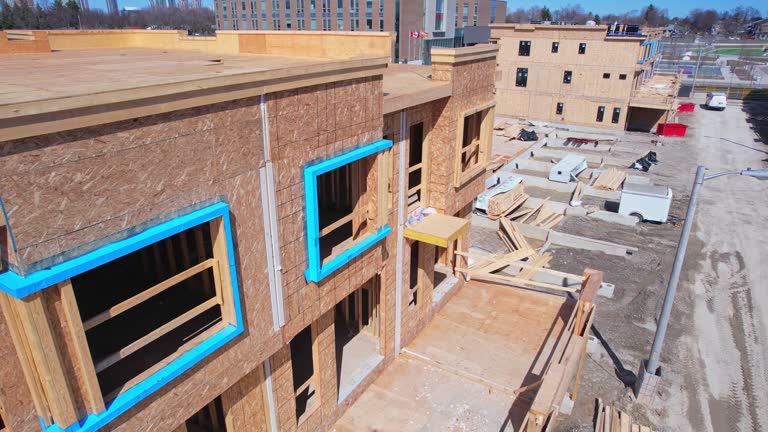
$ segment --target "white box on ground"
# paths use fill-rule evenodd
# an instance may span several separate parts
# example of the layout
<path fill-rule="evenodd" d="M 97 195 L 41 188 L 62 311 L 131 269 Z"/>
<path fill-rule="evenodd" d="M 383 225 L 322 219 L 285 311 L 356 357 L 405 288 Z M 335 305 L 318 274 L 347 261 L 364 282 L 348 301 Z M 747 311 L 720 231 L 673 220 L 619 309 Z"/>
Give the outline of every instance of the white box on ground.
<path fill-rule="evenodd" d="M 642 221 L 666 222 L 671 204 L 672 198 L 672 192 L 670 188 L 662 186 L 629 183 L 625 183 L 621 195 L 618 214 L 632 216 L 638 216 Z"/>
<path fill-rule="evenodd" d="M 550 169 L 549 180 L 564 183 L 570 182 L 572 178 L 576 178 L 576 176 L 587 168 L 586 158 L 583 156 L 572 154 L 568 154 Z"/>

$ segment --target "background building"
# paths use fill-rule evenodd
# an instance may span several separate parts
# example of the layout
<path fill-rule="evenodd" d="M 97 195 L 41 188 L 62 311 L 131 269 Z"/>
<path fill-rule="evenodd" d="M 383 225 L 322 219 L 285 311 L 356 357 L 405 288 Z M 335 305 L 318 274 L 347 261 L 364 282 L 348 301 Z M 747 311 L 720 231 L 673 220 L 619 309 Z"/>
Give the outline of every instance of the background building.
<path fill-rule="evenodd" d="M 536 120 L 619 129 L 651 130 L 659 121 L 665 121 L 680 84 L 678 78 L 654 76 L 654 67 L 661 53 L 661 29 L 641 29 L 636 26 L 619 26 L 609 29 L 604 26 L 574 25 L 494 24 L 491 28 L 491 41 L 500 45 L 497 75 L 497 110 L 499 114 Z"/>
<path fill-rule="evenodd" d="M 461 46 L 461 29 L 468 26 L 487 26 L 497 19 L 503 21 L 506 14 L 506 2 L 495 0 L 428 0 L 424 2 L 412 0 L 348 0 L 251 0 L 247 1 L 225 0 L 213 0 L 217 28 L 223 30 L 299 30 L 322 31 L 394 31 L 398 33 L 394 51 L 394 60 L 422 60 L 431 47 L 450 47 Z"/>

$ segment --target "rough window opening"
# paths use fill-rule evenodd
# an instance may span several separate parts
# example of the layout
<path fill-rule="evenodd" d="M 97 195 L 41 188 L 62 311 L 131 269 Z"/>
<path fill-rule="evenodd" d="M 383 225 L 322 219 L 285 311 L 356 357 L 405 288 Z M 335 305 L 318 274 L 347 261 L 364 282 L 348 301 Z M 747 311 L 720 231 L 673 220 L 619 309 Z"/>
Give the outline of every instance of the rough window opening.
<path fill-rule="evenodd" d="M 603 73 L 603 79 L 610 79 L 611 75 L 610 73 Z"/>
<path fill-rule="evenodd" d="M 552 42 L 552 46 L 551 51 L 553 53 L 558 53 L 559 51 L 559 42 Z"/>
<path fill-rule="evenodd" d="M 519 44 L 519 56 L 530 56 L 531 42 L 532 41 L 520 41 Z"/>
<path fill-rule="evenodd" d="M 414 241 L 411 245 L 410 252 L 410 281 L 409 286 L 410 292 L 408 304 L 410 308 L 418 305 L 419 301 L 419 295 L 421 284 L 421 278 L 420 280 L 421 273 L 419 270 L 420 263 L 419 242 Z"/>
<path fill-rule="evenodd" d="M 568 84 L 570 84 L 572 81 L 572 71 L 565 70 L 567 71 L 564 71 L 563 79 L 563 83 Z"/>
<path fill-rule="evenodd" d="M 189 418 L 185 422 L 181 427 L 177 428 L 174 432 L 226 432 L 227 430 L 221 398 L 221 396 L 219 396 Z"/>
<path fill-rule="evenodd" d="M 407 202 L 409 210 L 420 205 L 423 200 L 423 181 L 424 177 L 423 148 L 424 130 L 423 123 L 419 123 L 409 127 L 409 152 Z"/>
<path fill-rule="evenodd" d="M 222 220 L 218 218 L 177 234 L 74 277 L 70 280 L 79 311 L 100 388 L 106 402 L 157 370 L 171 358 L 181 355 L 196 341 L 213 334 L 228 323 L 223 310 L 223 291 L 230 288 L 222 286 L 221 273 L 226 270 L 226 247 Z"/>
<path fill-rule="evenodd" d="M 561 115 L 563 114 L 564 104 L 565 103 L 559 102 L 558 101 L 556 109 L 556 113 L 557 115 Z"/>
<path fill-rule="evenodd" d="M 464 117 L 464 127 L 461 152 L 461 169 L 463 173 L 478 164 L 480 157 L 481 128 L 483 120 L 484 113 L 482 111 Z"/>
<path fill-rule="evenodd" d="M 578 54 L 585 54 L 587 45 L 586 43 L 580 43 L 579 45 Z"/>
<path fill-rule="evenodd" d="M 350 247 L 352 243 L 374 230 L 375 205 L 368 191 L 368 179 L 372 174 L 376 156 L 372 155 L 317 176 L 317 185 L 320 229 L 320 258 L 323 264 Z"/>
<path fill-rule="evenodd" d="M 627 74 L 620 74 L 619 76 L 619 80 L 626 80 L 627 78 Z"/>
<path fill-rule="evenodd" d="M 375 275 L 346 297 L 336 305 L 334 313 L 335 321 L 335 341 L 338 400 L 343 401 L 363 378 L 368 375 L 383 358 L 380 352 L 379 338 L 381 333 L 380 304 L 380 275 Z"/>
<path fill-rule="evenodd" d="M 529 68 L 517 68 L 516 79 L 516 83 L 514 84 L 518 87 L 527 87 L 528 69 Z"/>
<path fill-rule="evenodd" d="M 319 405 L 319 398 L 317 380 L 319 367 L 316 348 L 316 330 L 312 324 L 304 329 L 293 338 L 290 343 L 291 364 L 293 381 L 297 423 L 304 422 Z"/>
<path fill-rule="evenodd" d="M 491 149 L 494 103 L 490 103 L 464 112 L 460 115 L 457 127 L 457 136 L 456 141 L 462 145 L 457 148 L 454 168 L 455 172 L 454 186 L 459 187 L 484 169 L 488 161 Z"/>
<path fill-rule="evenodd" d="M 599 122 L 603 122 L 605 110 L 605 106 L 599 106 L 597 112 L 596 121 Z"/>
<path fill-rule="evenodd" d="M 621 108 L 616 107 L 613 111 L 611 122 L 612 123 L 616 124 L 619 123 L 620 116 L 621 112 Z"/>

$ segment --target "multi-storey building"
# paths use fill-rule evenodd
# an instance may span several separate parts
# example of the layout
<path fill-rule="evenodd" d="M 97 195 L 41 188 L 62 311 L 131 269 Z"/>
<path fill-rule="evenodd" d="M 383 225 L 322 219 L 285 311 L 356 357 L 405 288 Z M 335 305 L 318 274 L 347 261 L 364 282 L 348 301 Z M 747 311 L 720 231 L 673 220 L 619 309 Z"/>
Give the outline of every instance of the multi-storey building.
<path fill-rule="evenodd" d="M 497 46 L 434 50 L 432 70 L 389 68 L 392 33 L 219 32 L 218 36 L 191 38 L 173 31 L 101 31 L 40 33 L 40 44 L 10 41 L 0 49 L 17 43 L 35 56 L 0 54 L 9 90 L 0 103 L 0 257 L 0 355 L 0 425 L 16 432 L 43 431 L 309 431 L 326 430 L 433 315 L 438 301 L 433 289 L 436 278 L 452 278 L 455 290 L 464 283 L 453 269 L 467 266 L 468 220 L 474 197 L 484 189 L 494 113 L 493 86 Z M 356 344 L 365 360 L 350 372 L 337 353 L 348 344 Z M 439 213 L 406 228 L 409 211 L 429 206 Z M 425 225 L 430 234 L 408 234 Z"/>
<path fill-rule="evenodd" d="M 109 14 L 118 14 L 119 12 L 119 8 L 117 0 L 106 0 L 107 12 Z"/>
<path fill-rule="evenodd" d="M 363 31 L 397 32 L 394 54 L 395 60 L 420 60 L 431 46 L 453 47 L 456 29 L 468 26 L 486 26 L 494 22 L 503 22 L 506 15 L 506 2 L 498 0 L 429 0 L 425 2 L 408 0 L 213 0 L 217 28 L 223 30 L 262 30 Z"/>
<path fill-rule="evenodd" d="M 664 122 L 672 108 L 679 85 L 678 78 L 653 76 L 654 66 L 661 54 L 661 29 L 642 29 L 623 26 L 555 25 L 540 24 L 493 24 L 491 28 L 491 41 L 499 46 L 496 98 L 498 114 L 546 121 L 618 129 L 651 130 L 658 122 Z"/>

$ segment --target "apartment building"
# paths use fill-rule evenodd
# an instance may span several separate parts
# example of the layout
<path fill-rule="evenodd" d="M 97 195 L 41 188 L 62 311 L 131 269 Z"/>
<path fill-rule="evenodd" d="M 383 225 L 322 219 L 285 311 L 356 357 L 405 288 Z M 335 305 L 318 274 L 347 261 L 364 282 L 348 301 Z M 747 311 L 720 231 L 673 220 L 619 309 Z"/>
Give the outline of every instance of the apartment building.
<path fill-rule="evenodd" d="M 654 66 L 661 54 L 661 29 L 642 29 L 630 26 L 608 26 L 527 24 L 493 24 L 491 28 L 491 41 L 499 46 L 496 94 L 498 114 L 557 123 L 564 123 L 614 129 L 652 130 L 657 124 L 666 120 L 673 105 L 680 81 L 677 77 L 653 76 Z"/>
<path fill-rule="evenodd" d="M 26 431 L 306 431 L 327 430 L 429 320 L 448 294 L 435 292 L 436 281 L 448 281 L 448 293 L 465 283 L 453 270 L 466 264 L 470 210 L 474 197 L 484 189 L 494 113 L 493 85 L 497 46 L 432 50 L 433 67 L 389 65 L 392 35 L 388 33 L 282 32 L 219 32 L 216 37 L 191 37 L 172 31 L 91 31 L 33 32 L 40 44 L 12 40 L 0 46 L 5 93 L 0 105 L 0 255 L 0 354 L 0 430 Z M 438 213 L 424 217 L 417 210 L 428 206 Z"/>
<path fill-rule="evenodd" d="M 225 30 L 338 31 L 352 31 L 397 32 L 393 54 L 394 61 L 418 60 L 424 56 L 424 45 L 447 47 L 453 47 L 456 29 L 468 26 L 486 26 L 491 23 L 504 21 L 506 14 L 506 1 L 494 0 L 430 0 L 426 1 L 400 0 L 348 0 L 252 0 L 248 1 L 226 0 L 213 0 L 217 28 Z M 411 37 L 412 32 L 420 37 Z"/>

